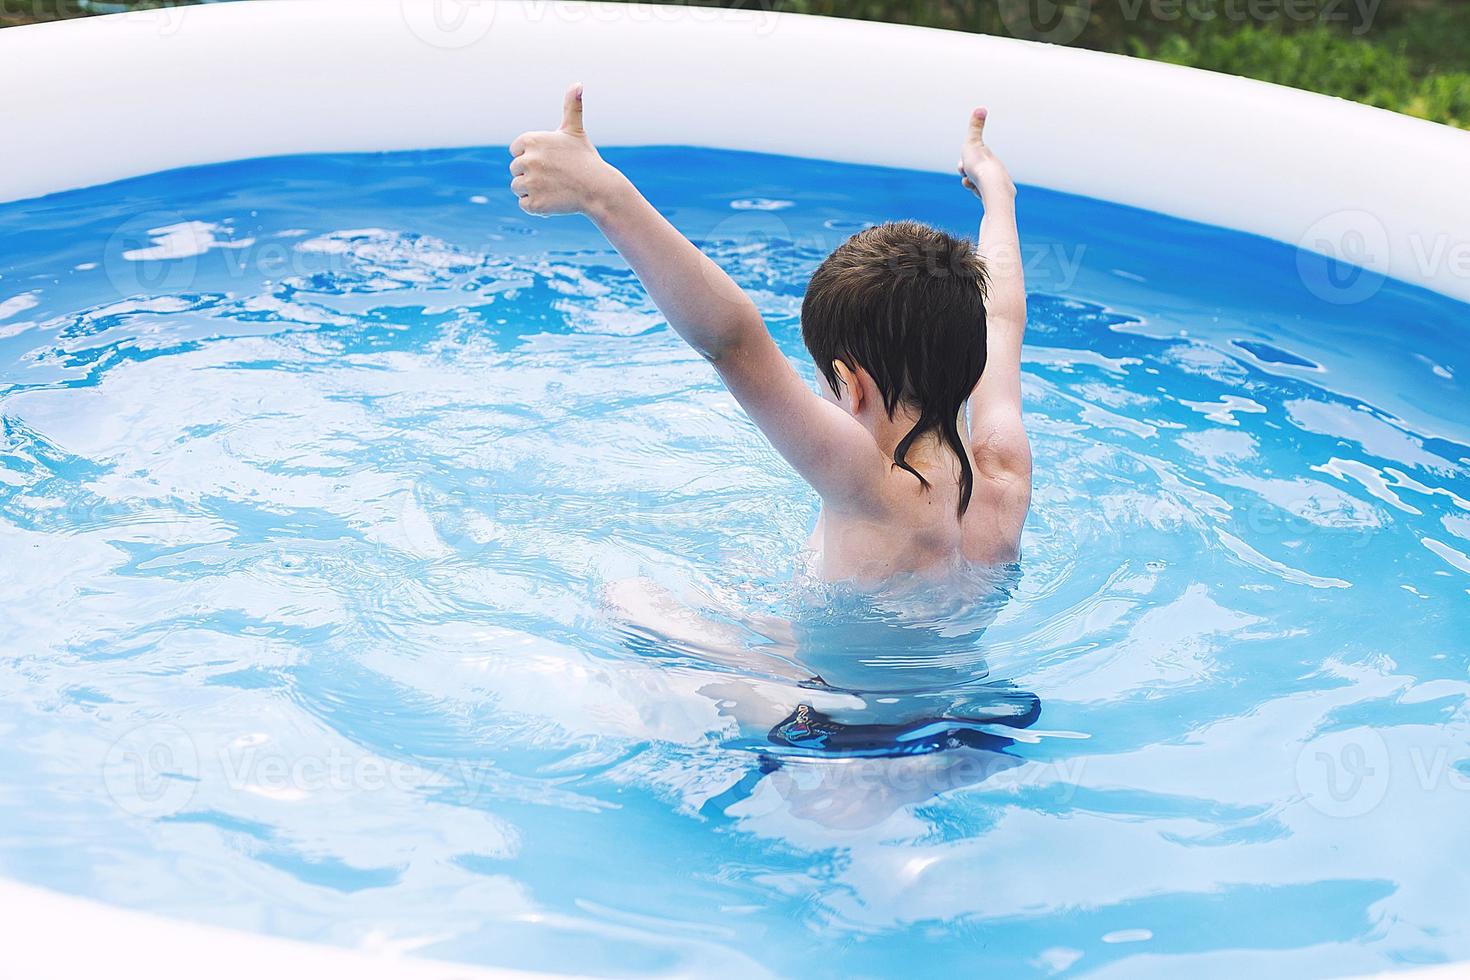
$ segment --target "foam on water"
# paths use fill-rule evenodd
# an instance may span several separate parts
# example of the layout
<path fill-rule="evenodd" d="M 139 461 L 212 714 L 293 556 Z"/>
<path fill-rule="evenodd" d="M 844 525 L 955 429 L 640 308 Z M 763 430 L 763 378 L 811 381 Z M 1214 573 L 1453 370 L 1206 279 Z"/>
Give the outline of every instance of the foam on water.
<path fill-rule="evenodd" d="M 1024 384 L 1037 481 L 1022 563 L 964 609 L 873 600 L 806 582 L 800 551 L 817 505 L 585 221 L 526 219 L 505 187 L 503 150 L 263 160 L 177 172 L 0 207 L 0 873 L 54 888 L 172 915 L 296 937 L 488 964 L 622 974 L 674 969 L 727 976 L 896 974 L 1327 975 L 1470 957 L 1464 811 L 1470 800 L 1470 404 L 1467 306 L 1260 240 L 1028 187 L 1019 198 L 1032 301 Z M 864 224 L 907 216 L 971 234 L 978 211 L 950 177 L 722 152 L 643 149 L 609 154 L 753 295 L 779 343 L 811 377 L 796 322 L 805 279 L 832 247 Z M 1011 745 L 896 759 L 766 759 L 751 744 L 799 698 L 858 722 L 982 708 L 1023 689 L 1041 697 L 1041 721 Z M 650 631 L 626 613 L 643 603 L 674 626 Z"/>

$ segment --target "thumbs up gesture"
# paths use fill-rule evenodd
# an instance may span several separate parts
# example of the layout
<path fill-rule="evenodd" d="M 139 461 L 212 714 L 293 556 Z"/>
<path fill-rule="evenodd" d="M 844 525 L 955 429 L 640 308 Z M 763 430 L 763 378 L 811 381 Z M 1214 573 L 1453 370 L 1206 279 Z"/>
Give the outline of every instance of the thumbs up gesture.
<path fill-rule="evenodd" d="M 990 194 L 1006 194 L 1014 196 L 1015 187 L 1004 165 L 992 152 L 984 139 L 984 130 L 989 111 L 981 107 L 972 111 L 962 147 L 958 169 L 963 185 L 983 200 Z"/>
<path fill-rule="evenodd" d="M 578 83 L 568 87 L 564 101 L 562 123 L 557 130 L 524 133 L 511 143 L 510 188 L 517 195 L 522 210 L 537 216 L 587 212 L 595 207 L 598 200 L 615 186 L 621 177 L 618 171 L 602 159 L 586 134 L 583 124 L 583 87 Z"/>

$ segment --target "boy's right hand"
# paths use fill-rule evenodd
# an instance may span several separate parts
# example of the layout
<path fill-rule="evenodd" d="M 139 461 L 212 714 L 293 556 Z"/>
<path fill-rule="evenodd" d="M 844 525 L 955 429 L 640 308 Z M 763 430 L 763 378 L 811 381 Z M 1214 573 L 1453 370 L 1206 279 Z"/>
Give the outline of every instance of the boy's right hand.
<path fill-rule="evenodd" d="M 986 107 L 975 108 L 971 114 L 958 168 L 964 186 L 983 200 L 990 194 L 1002 193 L 1014 196 L 1015 187 L 1004 165 L 991 151 L 983 139 L 983 132 L 988 113 Z"/>
<path fill-rule="evenodd" d="M 565 96 L 563 122 L 557 131 L 524 133 L 511 143 L 511 189 L 517 195 L 522 210 L 535 215 L 549 215 L 590 212 L 617 187 L 622 178 L 621 174 L 601 158 L 583 128 L 582 84 L 569 86 Z"/>

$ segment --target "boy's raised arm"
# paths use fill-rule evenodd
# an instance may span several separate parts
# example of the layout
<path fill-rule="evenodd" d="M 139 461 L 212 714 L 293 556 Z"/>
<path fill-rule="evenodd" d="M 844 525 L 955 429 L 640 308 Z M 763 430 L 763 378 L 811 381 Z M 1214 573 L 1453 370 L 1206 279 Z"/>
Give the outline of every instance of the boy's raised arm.
<path fill-rule="evenodd" d="M 1031 464 L 1030 448 L 1022 420 L 1020 359 L 1027 314 L 1023 265 L 1015 214 L 1015 187 L 1004 165 L 990 150 L 982 137 L 988 111 L 981 107 L 972 112 L 959 166 L 963 184 L 981 199 L 984 210 L 979 233 L 978 249 L 987 266 L 988 284 L 986 307 L 987 335 L 987 364 L 970 400 L 972 448 L 981 471 L 989 476 L 1004 479 L 1024 477 L 1029 483 Z"/>
<path fill-rule="evenodd" d="M 840 503 L 863 485 L 861 463 L 870 462 L 875 477 L 881 473 L 881 455 L 860 423 L 821 398 L 805 384 L 772 340 L 756 307 L 725 272 L 675 229 L 638 191 L 624 175 L 601 158 L 583 128 L 582 86 L 574 84 L 566 93 L 562 126 L 557 131 L 524 133 L 511 144 L 511 187 L 524 211 L 539 215 L 585 213 L 625 258 L 673 329 L 714 365 L 728 387 L 778 451 L 829 502 Z"/>

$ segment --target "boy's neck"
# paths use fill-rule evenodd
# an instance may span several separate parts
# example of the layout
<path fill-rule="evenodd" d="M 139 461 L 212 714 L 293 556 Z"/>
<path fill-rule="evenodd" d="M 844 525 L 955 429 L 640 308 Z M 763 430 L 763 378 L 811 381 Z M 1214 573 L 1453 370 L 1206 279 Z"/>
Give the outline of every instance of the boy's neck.
<path fill-rule="evenodd" d="M 918 413 L 903 406 L 899 406 L 891 419 L 881 410 L 865 423 L 879 449 L 891 459 L 899 443 L 909 432 L 918 420 Z M 915 464 L 947 457 L 951 452 L 937 431 L 923 433 L 910 447 L 907 456 L 910 463 Z M 962 410 L 958 422 L 958 428 L 962 441 L 968 442 L 967 420 Z"/>

